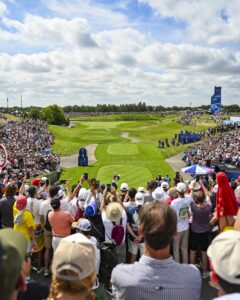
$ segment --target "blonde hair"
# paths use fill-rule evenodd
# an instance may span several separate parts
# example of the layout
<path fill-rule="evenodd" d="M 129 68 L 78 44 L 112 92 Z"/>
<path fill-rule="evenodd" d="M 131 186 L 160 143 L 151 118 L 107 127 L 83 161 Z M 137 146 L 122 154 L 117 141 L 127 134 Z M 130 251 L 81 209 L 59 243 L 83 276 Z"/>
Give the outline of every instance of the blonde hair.
<path fill-rule="evenodd" d="M 96 274 L 95 271 L 92 273 L 87 277 L 81 280 L 69 281 L 60 279 L 56 277 L 53 277 L 52 280 L 50 288 L 50 292 L 48 297 L 47 300 L 57 300 L 60 293 L 66 294 L 70 296 L 76 296 L 76 299 L 81 300 L 94 300 L 96 299 L 95 295 L 92 291 L 92 287 L 96 278 Z M 75 273 L 71 271 L 62 271 L 63 275 L 75 275 Z"/>

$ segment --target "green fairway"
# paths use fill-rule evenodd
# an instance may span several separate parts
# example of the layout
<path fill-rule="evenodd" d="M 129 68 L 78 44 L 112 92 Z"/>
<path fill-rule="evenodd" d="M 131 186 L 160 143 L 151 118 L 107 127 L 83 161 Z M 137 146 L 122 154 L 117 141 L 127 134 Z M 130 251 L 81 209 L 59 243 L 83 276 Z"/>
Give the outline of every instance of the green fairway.
<path fill-rule="evenodd" d="M 108 122 L 98 121 L 90 121 L 88 116 L 88 121 L 83 121 L 71 128 L 67 128 L 56 126 L 49 126 L 50 130 L 56 135 L 54 150 L 62 155 L 69 155 L 77 153 L 80 148 L 90 144 L 98 144 L 95 151 L 95 155 L 97 162 L 87 167 L 77 167 L 63 170 L 62 179 L 71 179 L 72 183 L 76 183 L 84 172 L 88 172 L 90 177 L 94 177 L 105 183 L 110 183 L 114 174 L 120 174 L 121 178 L 120 182 L 126 182 L 131 186 L 145 186 L 147 181 L 155 177 L 160 174 L 164 176 L 167 172 L 172 178 L 175 174 L 165 161 L 165 159 L 182 151 L 189 146 L 178 146 L 161 149 L 157 148 L 159 139 L 170 139 L 181 130 L 187 130 L 191 131 L 196 130 L 196 127 L 190 126 L 185 127 L 175 121 L 180 116 L 174 115 L 170 115 L 153 120 L 123 121 L 116 121 L 117 115 L 112 116 L 103 116 L 108 118 Z M 198 131 L 216 125 L 209 119 L 203 123 L 199 123 L 197 127 Z M 123 132 L 128 132 L 128 137 L 139 139 L 140 143 L 134 143 L 127 138 L 122 137 Z M 121 115 L 122 120 L 125 115 Z"/>
<path fill-rule="evenodd" d="M 107 149 L 107 153 L 113 155 L 134 155 L 139 154 L 139 151 L 136 145 L 132 144 L 128 144 L 124 143 L 126 144 L 113 144 L 109 145 Z"/>

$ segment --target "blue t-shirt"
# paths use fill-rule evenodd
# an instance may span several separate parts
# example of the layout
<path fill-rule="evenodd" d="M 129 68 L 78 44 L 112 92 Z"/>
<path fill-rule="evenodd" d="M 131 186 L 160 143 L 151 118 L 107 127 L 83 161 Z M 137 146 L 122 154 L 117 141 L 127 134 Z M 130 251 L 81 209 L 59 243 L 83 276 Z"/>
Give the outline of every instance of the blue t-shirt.
<path fill-rule="evenodd" d="M 141 207 L 130 207 L 126 209 L 127 217 L 127 221 L 131 227 L 135 235 L 138 236 L 138 225 L 137 225 L 139 209 L 140 211 Z M 134 239 L 130 233 L 129 236 L 130 240 L 134 241 Z M 143 241 L 142 239 L 141 244 Z"/>

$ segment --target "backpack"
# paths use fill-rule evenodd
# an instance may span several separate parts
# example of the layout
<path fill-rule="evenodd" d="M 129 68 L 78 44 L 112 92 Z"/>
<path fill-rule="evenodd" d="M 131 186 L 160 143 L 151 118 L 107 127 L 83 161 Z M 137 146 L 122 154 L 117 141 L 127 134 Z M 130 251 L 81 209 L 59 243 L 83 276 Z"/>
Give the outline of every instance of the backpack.
<path fill-rule="evenodd" d="M 121 244 L 123 240 L 125 232 L 123 227 L 122 224 L 122 218 L 120 219 L 120 223 L 119 225 L 114 222 L 111 223 L 114 225 L 114 226 L 112 230 L 111 237 L 111 239 L 115 241 L 116 245 L 117 246 Z"/>
<path fill-rule="evenodd" d="M 83 210 L 80 206 L 79 208 L 79 201 L 81 200 L 77 200 L 76 204 L 77 206 L 77 211 L 75 217 L 75 221 L 77 221 L 81 218 L 83 218 L 84 214 L 84 208 Z"/>
<path fill-rule="evenodd" d="M 48 231 L 52 231 L 52 227 L 49 221 L 49 216 L 48 218 L 49 213 L 53 210 L 48 210 L 46 217 L 45 224 L 44 223 L 44 228 Z"/>
<path fill-rule="evenodd" d="M 116 246 L 114 241 L 108 241 L 104 242 L 97 242 L 97 247 L 100 251 L 100 254 L 101 258 L 99 272 L 98 277 L 100 282 L 102 283 L 109 284 L 111 277 L 111 275 L 112 271 L 117 264 L 117 259 L 115 250 L 115 246 Z"/>

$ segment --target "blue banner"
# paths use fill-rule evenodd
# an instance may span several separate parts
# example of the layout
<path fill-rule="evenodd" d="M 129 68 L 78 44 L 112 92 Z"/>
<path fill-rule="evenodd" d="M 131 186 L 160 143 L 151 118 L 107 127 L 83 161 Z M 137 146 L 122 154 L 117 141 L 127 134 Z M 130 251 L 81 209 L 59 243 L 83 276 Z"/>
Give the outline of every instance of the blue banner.
<path fill-rule="evenodd" d="M 186 133 L 181 133 L 179 134 L 178 135 L 178 142 L 181 143 L 185 144 L 190 143 L 196 142 L 201 140 L 201 136 L 200 134 Z"/>
<path fill-rule="evenodd" d="M 221 112 L 221 87 L 215 87 L 214 94 L 211 98 L 211 112 L 212 114 L 216 114 Z"/>

